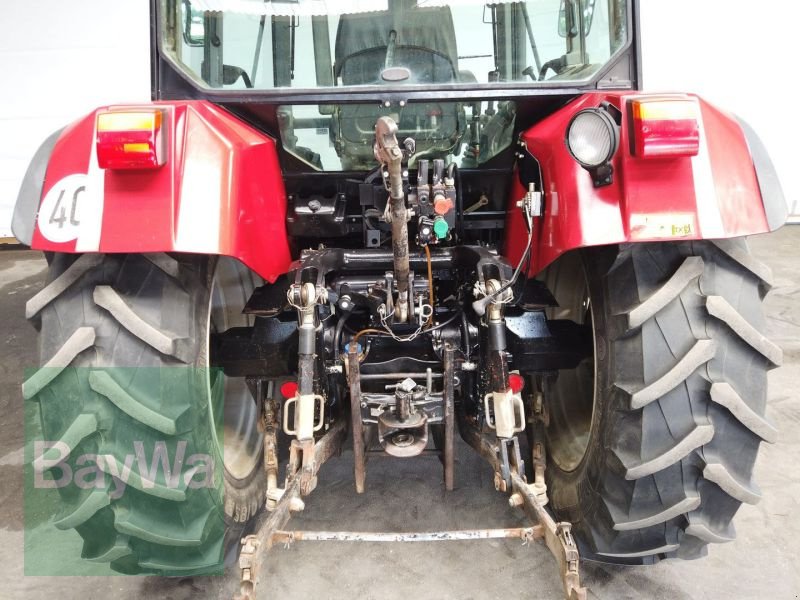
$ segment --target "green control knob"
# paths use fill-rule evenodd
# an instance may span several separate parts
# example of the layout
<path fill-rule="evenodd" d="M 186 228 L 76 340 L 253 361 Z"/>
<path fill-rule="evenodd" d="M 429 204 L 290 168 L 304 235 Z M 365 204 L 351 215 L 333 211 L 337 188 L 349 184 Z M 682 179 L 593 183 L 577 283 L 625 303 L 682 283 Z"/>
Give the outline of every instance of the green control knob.
<path fill-rule="evenodd" d="M 447 236 L 449 231 L 449 227 L 448 223 L 444 219 L 440 217 L 435 220 L 433 226 L 434 232 L 438 239 L 445 239 Z"/>

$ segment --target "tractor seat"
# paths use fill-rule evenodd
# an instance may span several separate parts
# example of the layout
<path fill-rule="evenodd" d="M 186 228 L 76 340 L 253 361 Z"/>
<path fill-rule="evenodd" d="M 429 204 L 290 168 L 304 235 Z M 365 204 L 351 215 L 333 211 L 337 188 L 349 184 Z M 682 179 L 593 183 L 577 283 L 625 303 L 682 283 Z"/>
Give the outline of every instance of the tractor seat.
<path fill-rule="evenodd" d="M 340 18 L 336 37 L 334 75 L 344 85 L 357 85 L 382 84 L 381 73 L 386 65 L 386 56 L 389 49 L 392 32 L 396 34 L 393 60 L 391 66 L 407 67 L 412 74 L 405 84 L 444 83 L 456 81 L 458 72 L 458 58 L 454 25 L 449 7 L 416 8 L 414 0 L 398 0 L 390 3 L 390 10 L 377 12 L 344 15 Z"/>
<path fill-rule="evenodd" d="M 416 0 L 390 0 L 389 11 L 341 15 L 336 36 L 334 74 L 338 85 L 387 85 L 381 75 L 386 66 L 408 68 L 409 78 L 393 84 L 411 85 L 458 82 L 458 57 L 454 24 L 449 7 L 416 7 Z M 443 157 L 456 150 L 463 133 L 463 110 L 455 103 L 441 103 L 432 97 L 430 102 L 408 104 L 398 113 L 392 113 L 399 126 L 399 136 L 416 138 L 418 153 L 433 154 Z M 392 110 L 370 105 L 342 105 L 337 108 L 331 133 L 335 147 L 345 169 L 362 169 L 374 166 L 375 160 L 372 154 L 375 121 Z M 387 65 L 387 54 L 390 50 L 394 36 L 393 60 Z"/>

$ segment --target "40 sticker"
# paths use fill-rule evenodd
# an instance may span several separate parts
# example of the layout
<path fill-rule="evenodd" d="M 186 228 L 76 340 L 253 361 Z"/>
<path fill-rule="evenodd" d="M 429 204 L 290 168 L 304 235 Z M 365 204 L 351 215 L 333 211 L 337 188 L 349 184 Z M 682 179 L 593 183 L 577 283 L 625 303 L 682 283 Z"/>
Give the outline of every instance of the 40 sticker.
<path fill-rule="evenodd" d="M 38 226 L 43 237 L 50 241 L 58 243 L 68 242 L 77 239 L 81 231 L 81 208 L 85 206 L 88 195 L 87 191 L 89 179 L 86 174 L 75 174 L 66 177 L 55 184 L 46 195 L 39 209 Z"/>

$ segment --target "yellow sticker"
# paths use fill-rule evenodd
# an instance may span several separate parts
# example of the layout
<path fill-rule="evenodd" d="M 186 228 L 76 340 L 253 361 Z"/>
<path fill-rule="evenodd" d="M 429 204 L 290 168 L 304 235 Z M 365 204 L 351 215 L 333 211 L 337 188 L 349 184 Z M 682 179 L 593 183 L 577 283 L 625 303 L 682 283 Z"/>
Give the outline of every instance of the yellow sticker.
<path fill-rule="evenodd" d="M 692 235 L 692 230 L 691 223 L 686 223 L 681 225 L 677 225 L 673 224 L 672 227 L 672 236 L 678 236 L 683 237 Z"/>
<path fill-rule="evenodd" d="M 632 239 L 689 237 L 694 234 L 694 215 L 687 213 L 667 213 L 665 214 L 632 214 L 630 220 L 630 234 Z"/>

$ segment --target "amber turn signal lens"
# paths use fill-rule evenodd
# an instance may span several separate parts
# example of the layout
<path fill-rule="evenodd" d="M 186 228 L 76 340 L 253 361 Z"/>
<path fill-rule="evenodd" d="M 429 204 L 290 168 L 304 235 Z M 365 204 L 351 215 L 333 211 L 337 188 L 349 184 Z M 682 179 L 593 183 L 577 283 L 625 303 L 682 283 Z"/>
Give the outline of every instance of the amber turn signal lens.
<path fill-rule="evenodd" d="M 166 163 L 166 136 L 162 130 L 165 118 L 164 110 L 151 108 L 138 110 L 131 109 L 119 110 L 109 110 L 98 113 L 96 123 L 96 144 L 98 165 L 104 169 L 122 170 L 141 169 L 157 169 Z"/>
<path fill-rule="evenodd" d="M 699 107 L 695 100 L 688 98 L 665 98 L 643 98 L 630 101 L 633 119 L 633 129 L 632 134 L 634 155 L 641 158 L 660 158 L 689 157 L 698 155 L 700 144 Z"/>

